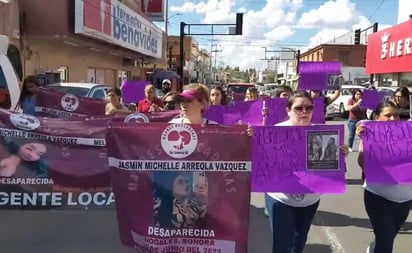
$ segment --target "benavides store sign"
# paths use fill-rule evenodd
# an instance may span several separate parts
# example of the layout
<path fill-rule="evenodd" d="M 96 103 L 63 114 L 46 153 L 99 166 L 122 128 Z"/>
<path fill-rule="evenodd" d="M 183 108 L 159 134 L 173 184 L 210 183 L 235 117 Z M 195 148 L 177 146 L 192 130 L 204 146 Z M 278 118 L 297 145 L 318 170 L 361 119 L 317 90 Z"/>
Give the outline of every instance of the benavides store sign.
<path fill-rule="evenodd" d="M 368 41 L 366 59 L 366 72 L 370 74 L 406 72 L 412 72 L 412 19 L 406 22 L 372 34 L 368 36 Z"/>
<path fill-rule="evenodd" d="M 162 30 L 155 25 L 138 14 L 123 4 L 116 0 L 75 0 L 75 33 L 82 34 L 91 37 L 103 40 L 110 43 L 118 45 L 151 57 L 162 58 Z"/>

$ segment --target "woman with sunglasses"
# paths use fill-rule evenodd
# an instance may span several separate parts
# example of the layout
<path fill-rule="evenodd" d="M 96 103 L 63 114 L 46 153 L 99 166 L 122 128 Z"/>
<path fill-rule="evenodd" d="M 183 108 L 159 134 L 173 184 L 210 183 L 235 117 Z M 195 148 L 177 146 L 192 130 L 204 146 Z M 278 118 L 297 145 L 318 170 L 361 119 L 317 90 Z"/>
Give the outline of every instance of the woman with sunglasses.
<path fill-rule="evenodd" d="M 396 89 L 396 90 L 394 94 L 394 100 L 393 102 L 397 105 L 399 109 L 398 110 L 400 115 L 400 119 L 405 120 L 411 119 L 410 118 L 410 93 L 407 87 L 403 87 Z"/>
<path fill-rule="evenodd" d="M 349 151 L 352 152 L 353 145 L 355 137 L 356 128 L 356 124 L 361 120 L 364 120 L 366 117 L 366 111 L 365 109 L 361 109 L 360 107 L 362 100 L 362 91 L 358 89 L 354 89 L 352 93 L 352 97 L 348 102 L 349 117 L 348 122 L 349 139 L 348 140 Z"/>
<path fill-rule="evenodd" d="M 367 252 L 374 253 L 392 253 L 395 238 L 408 216 L 412 205 L 412 196 L 411 185 L 394 185 L 372 184 L 368 183 L 368 178 L 365 178 L 364 185 L 364 200 L 365 208 L 371 222 L 376 241 L 369 246 Z M 401 120 L 397 106 L 393 102 L 387 101 L 379 105 L 374 112 L 376 121 L 388 121 Z M 363 170 L 364 160 L 363 145 L 361 140 L 359 148 L 358 164 Z M 357 135 L 363 133 L 365 128 L 360 122 L 356 130 Z"/>
<path fill-rule="evenodd" d="M 273 244 L 272 249 L 272 253 L 302 253 L 305 245 L 310 228 L 312 220 L 319 206 L 320 198 L 320 194 L 292 194 L 268 192 L 265 196 L 266 207 L 269 213 L 269 217 L 272 233 Z M 312 101 L 310 94 L 304 91 L 297 91 L 289 98 L 286 110 L 289 116 L 288 120 L 277 124 L 276 126 L 310 126 L 314 107 Z M 341 151 L 347 154 L 347 147 L 340 147 Z"/>
<path fill-rule="evenodd" d="M 174 91 L 170 91 L 164 95 L 163 98 L 163 110 L 166 111 L 173 110 L 177 110 L 177 105 L 178 105 L 177 101 L 177 97 L 178 93 Z"/>

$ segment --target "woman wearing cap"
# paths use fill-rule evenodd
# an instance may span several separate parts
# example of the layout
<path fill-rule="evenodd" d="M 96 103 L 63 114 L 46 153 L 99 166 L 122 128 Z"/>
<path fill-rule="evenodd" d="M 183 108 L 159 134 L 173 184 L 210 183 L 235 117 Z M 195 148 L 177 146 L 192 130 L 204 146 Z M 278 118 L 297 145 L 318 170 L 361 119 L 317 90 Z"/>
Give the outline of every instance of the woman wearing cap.
<path fill-rule="evenodd" d="M 180 102 L 181 116 L 177 118 L 172 119 L 169 123 L 176 123 L 199 124 L 217 124 L 216 122 L 208 120 L 203 117 L 203 113 L 205 109 L 206 109 L 210 102 L 209 92 L 208 88 L 201 84 L 190 84 L 185 86 L 183 92 L 178 95 L 177 98 Z"/>
<path fill-rule="evenodd" d="M 143 113 L 161 111 L 163 106 L 162 102 L 156 95 L 154 86 L 151 84 L 149 84 L 145 86 L 145 98 L 142 100 L 138 102 L 138 105 L 137 110 L 139 113 Z"/>

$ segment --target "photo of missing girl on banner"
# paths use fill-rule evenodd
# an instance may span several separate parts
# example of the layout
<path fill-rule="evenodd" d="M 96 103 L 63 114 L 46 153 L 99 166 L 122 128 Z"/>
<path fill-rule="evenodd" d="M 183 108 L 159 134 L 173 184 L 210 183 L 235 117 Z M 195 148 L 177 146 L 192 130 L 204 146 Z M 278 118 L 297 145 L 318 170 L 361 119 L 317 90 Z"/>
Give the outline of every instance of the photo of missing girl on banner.
<path fill-rule="evenodd" d="M 1 143 L 0 162 L 0 177 L 20 177 L 43 178 L 48 178 L 48 166 L 46 161 L 47 145 L 36 140 L 32 140 L 11 138 L 4 138 Z"/>
<path fill-rule="evenodd" d="M 339 138 L 338 131 L 307 131 L 307 170 L 339 170 L 339 151 L 338 144 Z"/>
<path fill-rule="evenodd" d="M 206 172 L 163 172 L 154 172 L 154 181 L 153 185 L 154 189 L 154 197 L 153 202 L 155 226 L 165 228 L 177 229 L 186 228 L 204 228 L 207 211 L 208 195 L 208 185 Z"/>

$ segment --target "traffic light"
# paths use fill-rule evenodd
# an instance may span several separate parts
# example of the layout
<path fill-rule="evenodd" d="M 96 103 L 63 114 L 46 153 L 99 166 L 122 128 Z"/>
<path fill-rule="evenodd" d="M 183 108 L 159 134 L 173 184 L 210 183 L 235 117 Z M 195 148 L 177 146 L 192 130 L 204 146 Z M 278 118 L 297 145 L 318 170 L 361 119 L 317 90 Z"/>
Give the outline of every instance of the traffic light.
<path fill-rule="evenodd" d="M 359 29 L 355 30 L 354 43 L 356 45 L 360 45 L 360 39 L 361 31 L 362 30 Z"/>
<path fill-rule="evenodd" d="M 242 34 L 243 26 L 243 13 L 237 13 L 236 16 L 236 35 L 242 35 L 243 33 Z"/>
<path fill-rule="evenodd" d="M 378 23 L 377 22 L 373 24 L 373 33 L 379 32 L 378 31 Z"/>

